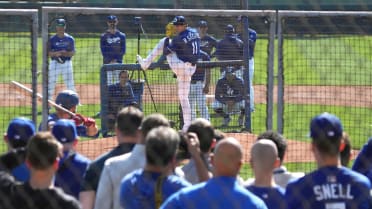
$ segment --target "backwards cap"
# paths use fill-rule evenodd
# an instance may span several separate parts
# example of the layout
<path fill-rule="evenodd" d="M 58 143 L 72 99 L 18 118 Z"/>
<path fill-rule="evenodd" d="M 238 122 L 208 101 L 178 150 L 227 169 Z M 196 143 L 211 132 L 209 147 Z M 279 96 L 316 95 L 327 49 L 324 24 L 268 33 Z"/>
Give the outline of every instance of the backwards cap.
<path fill-rule="evenodd" d="M 327 139 L 336 140 L 341 138 L 342 137 L 343 129 L 340 119 L 336 116 L 332 114 L 326 112 L 316 116 L 311 120 L 310 129 L 310 134 L 311 138 L 316 139 Z"/>
<path fill-rule="evenodd" d="M 58 94 L 56 98 L 55 103 L 62 106 L 63 107 L 67 109 L 71 109 L 71 108 L 80 104 L 79 99 L 79 97 L 77 93 L 71 90 L 64 90 Z"/>
<path fill-rule="evenodd" d="M 31 136 L 35 135 L 36 132 L 34 123 L 29 119 L 21 117 L 17 117 L 19 118 L 14 118 L 10 123 L 7 130 L 7 137 L 10 143 L 15 144 L 21 144 L 17 142 L 20 142 L 26 144 L 26 143 L 30 138 Z"/>
<path fill-rule="evenodd" d="M 56 138 L 57 140 L 63 144 L 75 141 L 78 137 L 75 123 L 71 120 L 65 119 L 59 119 L 54 125 L 52 129 L 52 133 Z"/>

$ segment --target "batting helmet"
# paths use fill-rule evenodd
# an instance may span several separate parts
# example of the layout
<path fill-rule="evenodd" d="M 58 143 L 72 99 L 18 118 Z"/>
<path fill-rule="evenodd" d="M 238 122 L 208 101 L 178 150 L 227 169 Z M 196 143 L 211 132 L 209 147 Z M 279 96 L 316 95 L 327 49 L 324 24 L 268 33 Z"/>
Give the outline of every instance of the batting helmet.
<path fill-rule="evenodd" d="M 176 16 L 173 21 L 172 20 L 173 25 L 185 25 L 187 24 L 186 21 L 185 17 L 183 16 Z"/>
<path fill-rule="evenodd" d="M 67 109 L 71 109 L 71 108 L 80 104 L 79 99 L 79 97 L 77 93 L 71 90 L 64 90 L 58 94 L 56 98 L 55 103 L 62 106 L 63 107 Z"/>

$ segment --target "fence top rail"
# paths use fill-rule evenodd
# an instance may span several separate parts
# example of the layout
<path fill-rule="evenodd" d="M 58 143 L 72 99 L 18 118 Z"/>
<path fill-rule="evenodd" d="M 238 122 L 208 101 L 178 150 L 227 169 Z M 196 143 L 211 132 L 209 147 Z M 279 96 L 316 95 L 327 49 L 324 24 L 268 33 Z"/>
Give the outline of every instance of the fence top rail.
<path fill-rule="evenodd" d="M 87 7 L 42 7 L 42 10 L 46 12 L 57 12 L 74 13 L 78 12 L 81 14 L 94 14 L 98 13 L 109 14 L 131 14 L 135 15 L 140 13 L 146 15 L 192 15 L 213 16 L 235 16 L 245 14 L 248 16 L 268 16 L 276 13 L 275 10 L 216 10 L 194 9 L 161 9 L 139 8 L 109 8 Z"/>
<path fill-rule="evenodd" d="M 36 9 L 0 9 L 0 15 L 34 15 L 38 13 L 38 10 Z"/>
<path fill-rule="evenodd" d="M 372 12 L 366 11 L 299 11 L 283 10 L 279 10 L 278 12 L 278 16 L 281 17 L 289 16 L 290 17 L 305 16 L 305 17 L 324 16 L 372 16 Z"/>

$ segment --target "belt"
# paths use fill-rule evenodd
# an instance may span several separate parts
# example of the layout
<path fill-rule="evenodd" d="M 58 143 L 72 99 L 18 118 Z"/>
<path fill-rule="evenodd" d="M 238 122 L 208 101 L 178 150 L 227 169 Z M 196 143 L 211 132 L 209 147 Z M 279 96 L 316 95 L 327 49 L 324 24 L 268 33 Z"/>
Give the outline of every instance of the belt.
<path fill-rule="evenodd" d="M 191 84 L 195 84 L 200 82 L 201 83 L 204 81 L 198 80 L 191 80 Z"/>

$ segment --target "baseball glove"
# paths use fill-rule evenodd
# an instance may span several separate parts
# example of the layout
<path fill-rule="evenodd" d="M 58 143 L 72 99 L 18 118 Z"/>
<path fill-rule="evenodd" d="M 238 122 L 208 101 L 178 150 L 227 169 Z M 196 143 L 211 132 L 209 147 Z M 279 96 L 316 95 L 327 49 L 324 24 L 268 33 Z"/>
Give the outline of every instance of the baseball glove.
<path fill-rule="evenodd" d="M 61 57 L 57 57 L 56 60 L 58 63 L 63 64 L 65 63 L 65 59 L 64 61 Z"/>

